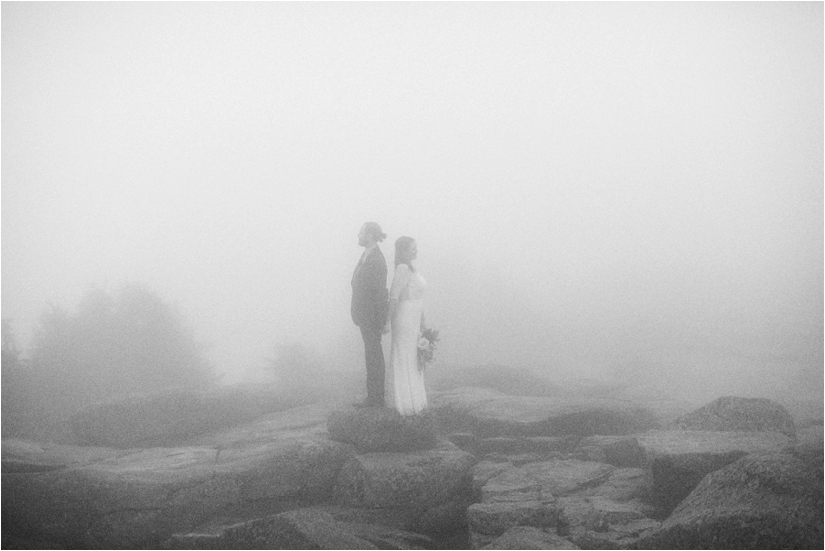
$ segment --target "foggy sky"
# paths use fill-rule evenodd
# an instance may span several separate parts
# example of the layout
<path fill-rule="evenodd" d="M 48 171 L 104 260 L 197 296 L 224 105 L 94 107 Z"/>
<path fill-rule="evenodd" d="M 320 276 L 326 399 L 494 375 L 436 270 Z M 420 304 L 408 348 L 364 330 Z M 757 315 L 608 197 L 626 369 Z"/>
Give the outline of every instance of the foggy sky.
<path fill-rule="evenodd" d="M 143 282 L 180 309 L 209 348 L 209 356 L 231 381 L 262 365 L 277 343 L 303 341 L 345 368 L 363 369 L 360 335 L 349 319 L 350 277 L 361 251 L 356 236 L 362 222 L 377 220 L 389 237 L 381 246 L 392 270 L 393 241 L 402 234 L 417 238 L 420 270 L 427 280 L 426 318 L 443 333 L 437 360 L 445 364 L 497 363 L 528 367 L 559 377 L 662 378 L 725 392 L 822 392 L 823 334 L 823 36 L 821 3 L 84 3 L 2 3 L 2 315 L 11 320 L 20 345 L 27 348 L 36 319 L 50 301 L 72 308 L 93 284 L 113 291 L 127 282 Z"/>

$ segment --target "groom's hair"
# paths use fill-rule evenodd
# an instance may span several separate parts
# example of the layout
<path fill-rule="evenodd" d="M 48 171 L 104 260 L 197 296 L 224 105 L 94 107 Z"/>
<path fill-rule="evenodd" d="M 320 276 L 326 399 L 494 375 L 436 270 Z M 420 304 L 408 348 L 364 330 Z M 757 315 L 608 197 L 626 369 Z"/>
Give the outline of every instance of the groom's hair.
<path fill-rule="evenodd" d="M 364 224 L 365 232 L 374 238 L 378 242 L 382 241 L 388 236 L 382 232 L 381 227 L 375 222 L 367 222 Z"/>

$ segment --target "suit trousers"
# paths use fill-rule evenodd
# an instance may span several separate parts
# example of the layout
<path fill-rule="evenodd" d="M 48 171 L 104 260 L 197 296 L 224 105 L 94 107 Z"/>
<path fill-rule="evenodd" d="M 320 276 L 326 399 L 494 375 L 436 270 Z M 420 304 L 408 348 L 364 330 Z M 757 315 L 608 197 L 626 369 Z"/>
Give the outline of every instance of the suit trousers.
<path fill-rule="evenodd" d="M 365 346 L 365 357 L 367 376 L 367 397 L 366 402 L 371 405 L 380 406 L 384 405 L 385 360 L 381 342 L 382 334 L 381 329 L 377 329 L 362 326 L 360 327 Z"/>

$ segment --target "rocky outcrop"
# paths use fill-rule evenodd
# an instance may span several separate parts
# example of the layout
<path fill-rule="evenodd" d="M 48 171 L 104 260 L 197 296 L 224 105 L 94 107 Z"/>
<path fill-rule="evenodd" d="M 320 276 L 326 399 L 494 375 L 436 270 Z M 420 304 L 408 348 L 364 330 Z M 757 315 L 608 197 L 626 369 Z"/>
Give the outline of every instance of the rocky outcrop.
<path fill-rule="evenodd" d="M 306 508 L 291 511 L 226 527 L 215 534 L 192 533 L 175 535 L 164 543 L 163 548 L 168 549 L 416 549 L 429 544 L 430 540 L 422 535 L 374 525 L 354 524 L 336 520 L 333 516 L 319 509 Z"/>
<path fill-rule="evenodd" d="M 558 510 L 555 497 L 548 491 L 543 491 L 542 486 L 539 482 L 519 468 L 511 468 L 493 477 L 481 488 L 481 502 L 472 504 L 467 510 L 467 517 L 470 533 L 470 546 L 474 549 L 480 549 L 490 544 L 514 526 L 529 526 L 541 529 L 554 528 L 558 523 Z"/>
<path fill-rule="evenodd" d="M 360 408 L 351 407 L 334 411 L 329 416 L 327 425 L 330 437 L 334 440 L 354 445 L 360 453 L 381 452 L 404 452 L 431 448 L 437 443 L 434 421 L 430 415 L 402 416 L 395 409 L 370 407 Z"/>
<path fill-rule="evenodd" d="M 431 417 L 403 418 L 390 409 L 306 405 L 237 422 L 234 416 L 195 428 L 156 428 L 124 430 L 123 413 L 114 414 L 106 442 L 176 442 L 175 447 L 138 449 L 107 446 L 63 446 L 11 440 L 3 440 L 3 539 L 4 547 L 213 548 L 595 548 L 630 549 L 641 545 L 703 543 L 699 532 L 718 533 L 723 543 L 740 537 L 734 527 L 750 522 L 752 510 L 772 530 L 781 523 L 769 511 L 783 507 L 801 519 L 809 505 L 797 507 L 787 501 L 804 477 L 819 488 L 821 505 L 822 425 L 802 427 L 795 439 L 775 431 L 646 430 L 657 421 L 646 408 L 619 400 L 589 397 L 577 399 L 508 396 L 489 389 L 455 389 L 433 395 Z M 689 513 L 680 506 L 666 525 L 661 522 L 681 500 L 732 465 L 753 457 L 771 457 L 724 479 L 724 490 L 756 503 L 741 515 L 719 494 L 707 493 Z M 187 417 L 164 405 L 153 423 Z M 797 476 L 794 469 L 818 463 L 818 473 Z M 704 508 L 720 518 L 719 522 L 700 512 Z M 180 411 L 196 411 L 192 402 Z M 757 546 L 764 540 L 740 540 Z M 252 402 L 244 415 L 258 407 Z"/>
<path fill-rule="evenodd" d="M 531 534 L 541 540 L 548 534 L 558 536 L 582 548 L 630 548 L 644 532 L 658 526 L 659 522 L 649 517 L 655 510 L 643 500 L 646 495 L 644 469 L 616 468 L 608 464 L 568 459 L 527 464 L 520 467 L 490 464 L 477 471 L 495 472 L 494 468 L 504 468 L 501 472 L 489 478 L 481 490 L 480 502 L 469 507 L 467 511 L 471 545 L 474 549 L 506 544 L 496 540 L 515 526 L 526 526 L 534 529 Z M 529 546 L 533 538 L 520 542 Z"/>
<path fill-rule="evenodd" d="M 632 436 L 590 436 L 580 440 L 573 452 L 579 459 L 607 463 L 620 467 L 642 467 L 645 462 L 645 454 L 637 439 Z"/>
<path fill-rule="evenodd" d="M 71 447 L 49 448 L 3 444 L 4 463 L 8 466 L 2 480 L 3 522 L 4 531 L 69 547 L 138 548 L 155 545 L 175 532 L 195 527 L 212 517 L 234 509 L 254 510 L 261 505 L 268 510 L 279 507 L 283 509 L 327 499 L 339 470 L 352 453 L 348 446 L 310 435 L 293 434 L 264 444 L 246 443 L 227 448 L 211 447 L 154 448 L 142 450 L 85 449 L 73 457 Z"/>
<path fill-rule="evenodd" d="M 545 550 L 573 550 L 581 548 L 571 542 L 559 536 L 553 530 L 546 530 L 529 526 L 515 526 L 507 531 L 483 549 L 506 550 L 530 550 L 528 549 Z"/>
<path fill-rule="evenodd" d="M 480 438 L 470 433 L 452 433 L 447 437 L 462 449 L 478 456 L 482 456 L 490 454 L 515 455 L 534 454 L 541 459 L 548 459 L 570 451 L 576 446 L 579 438 L 574 436 L 560 437 L 547 437 L 543 436 L 529 437 L 500 437 Z"/>
<path fill-rule="evenodd" d="M 460 388 L 433 395 L 431 406 L 443 426 L 456 431 L 471 432 L 481 438 L 503 437 L 507 438 L 524 437 L 547 437 L 631 434 L 656 427 L 658 423 L 651 412 L 630 402 L 600 398 L 569 399 L 561 398 L 510 396 L 488 389 L 472 388 Z"/>
<path fill-rule="evenodd" d="M 350 457 L 341 470 L 334 487 L 334 497 L 337 503 L 353 507 L 390 508 L 401 507 L 411 509 L 434 507 L 449 501 L 457 495 L 470 495 L 472 486 L 471 468 L 475 461 L 474 457 L 463 451 L 448 448 L 406 453 L 380 453 L 362 454 Z"/>
<path fill-rule="evenodd" d="M 484 547 L 513 527 L 521 525 L 542 529 L 555 528 L 559 523 L 560 508 L 556 498 L 590 486 L 598 485 L 608 478 L 613 469 L 610 465 L 572 460 L 555 460 L 546 462 L 532 463 L 508 469 L 489 479 L 481 490 L 481 502 L 468 507 L 467 516 L 470 530 L 471 544 L 474 548 Z"/>
<path fill-rule="evenodd" d="M 650 549 L 823 549 L 823 481 L 822 458 L 804 458 L 792 452 L 768 452 L 749 455 L 706 476 L 701 482 L 658 529 L 640 540 L 639 548 Z"/>
<path fill-rule="evenodd" d="M 683 430 L 718 431 L 742 431 L 779 432 L 791 437 L 796 434 L 793 417 L 782 405 L 765 398 L 747 398 L 728 396 L 722 397 L 683 416 L 673 423 L 673 428 Z"/>
<path fill-rule="evenodd" d="M 466 531 L 465 511 L 473 499 L 472 468 L 475 462 L 475 457 L 445 442 L 437 448 L 404 453 L 371 453 L 354 455 L 342 468 L 333 488 L 334 509 L 328 510 L 336 519 L 401 529 L 440 538 Z"/>
<path fill-rule="evenodd" d="M 778 451 L 794 442 L 783 434 L 772 432 L 674 431 L 655 430 L 642 434 L 637 437 L 639 443 L 644 450 L 650 496 L 653 502 L 662 509 L 663 513 L 668 513 L 693 490 L 705 475 L 733 462 L 748 454 L 765 451 Z"/>
<path fill-rule="evenodd" d="M 641 535 L 660 524 L 652 518 L 656 510 L 646 502 L 645 470 L 636 468 L 619 468 L 612 471 L 607 479 L 599 485 L 583 488 L 558 500 L 561 511 L 559 532 L 583 549 L 621 549 L 632 548 Z"/>
<path fill-rule="evenodd" d="M 299 405 L 301 397 L 285 397 L 272 390 L 243 387 L 228 387 L 209 391 L 190 391 L 176 390 L 147 395 L 136 395 L 114 402 L 89 407 L 72 416 L 71 425 L 79 444 L 119 448 L 156 447 L 160 446 L 173 447 L 198 435 L 219 431 L 257 418 L 269 413 Z"/>
<path fill-rule="evenodd" d="M 14 439 L 2 439 L 2 474 L 19 473 L 40 473 L 81 466 L 109 459 L 113 459 L 128 453 L 127 451 L 103 447 L 75 446 L 36 442 Z"/>

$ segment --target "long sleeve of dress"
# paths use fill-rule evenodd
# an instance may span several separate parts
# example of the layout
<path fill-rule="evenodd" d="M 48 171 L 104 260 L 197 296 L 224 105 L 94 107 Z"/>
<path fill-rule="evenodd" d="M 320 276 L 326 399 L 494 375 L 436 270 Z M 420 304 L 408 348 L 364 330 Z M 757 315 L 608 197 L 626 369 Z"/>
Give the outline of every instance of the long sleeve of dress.
<path fill-rule="evenodd" d="M 402 296 L 410 280 L 410 268 L 405 264 L 400 264 L 396 267 L 390 291 L 390 299 L 398 301 L 407 298 L 406 296 Z"/>

